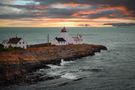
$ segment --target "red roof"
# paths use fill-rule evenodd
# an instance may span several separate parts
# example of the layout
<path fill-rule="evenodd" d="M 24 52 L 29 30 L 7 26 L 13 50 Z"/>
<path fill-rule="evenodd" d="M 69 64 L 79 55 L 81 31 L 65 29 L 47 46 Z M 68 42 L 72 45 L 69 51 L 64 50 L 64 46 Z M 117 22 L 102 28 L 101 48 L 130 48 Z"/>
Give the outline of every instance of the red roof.
<path fill-rule="evenodd" d="M 67 32 L 66 28 L 65 27 L 61 29 L 61 32 Z"/>

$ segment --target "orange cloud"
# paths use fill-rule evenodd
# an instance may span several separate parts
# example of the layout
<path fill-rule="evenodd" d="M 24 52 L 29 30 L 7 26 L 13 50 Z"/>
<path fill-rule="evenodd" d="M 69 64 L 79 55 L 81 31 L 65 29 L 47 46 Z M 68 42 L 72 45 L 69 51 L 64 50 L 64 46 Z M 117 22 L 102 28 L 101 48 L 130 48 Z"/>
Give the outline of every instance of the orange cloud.
<path fill-rule="evenodd" d="M 21 20 L 15 20 L 5 19 L 7 20 L 3 19 L 0 19 L 0 27 L 14 27 L 12 26 L 17 27 L 64 27 L 62 26 L 71 27 L 83 27 L 79 25 L 84 25 L 86 24 L 90 26 L 88 27 L 108 27 L 108 26 L 110 27 L 111 25 L 103 25 L 106 23 L 126 23 L 124 22 L 129 23 L 135 23 L 135 21 L 130 19 L 116 18 L 118 19 L 112 19 L 104 17 L 101 18 L 95 19 L 89 19 L 73 18 L 68 18 L 70 19 L 61 18 L 63 19 L 59 18 L 39 18 L 31 19 L 27 20 L 27 19 L 25 20 L 21 19 L 23 20 L 19 19 Z"/>
<path fill-rule="evenodd" d="M 62 5 L 66 6 L 70 6 L 74 7 L 81 6 L 91 6 L 88 4 L 84 4 L 72 3 L 66 3 Z"/>
<path fill-rule="evenodd" d="M 122 11 L 124 15 L 129 15 L 131 14 L 127 11 L 126 7 L 122 6 L 117 6 L 113 7 L 107 7 L 99 8 L 95 10 L 90 10 L 80 11 L 76 13 L 75 13 L 71 16 L 76 16 L 74 17 L 80 16 L 78 17 L 85 15 L 96 14 L 103 11 L 116 10 Z M 115 14 L 112 14 L 113 17 Z"/>
<path fill-rule="evenodd" d="M 73 14 L 72 16 L 78 17 L 77 16 L 83 15 L 96 14 L 98 12 L 96 11 L 80 11 L 78 12 Z"/>
<path fill-rule="evenodd" d="M 130 14 L 126 7 L 122 6 L 116 6 L 112 7 L 108 6 L 107 7 L 98 9 L 99 11 L 110 10 L 117 10 L 122 11 L 125 15 L 129 15 Z"/>
<path fill-rule="evenodd" d="M 34 7 L 37 9 L 41 9 L 39 10 L 47 9 L 48 7 L 49 6 L 38 5 Z"/>

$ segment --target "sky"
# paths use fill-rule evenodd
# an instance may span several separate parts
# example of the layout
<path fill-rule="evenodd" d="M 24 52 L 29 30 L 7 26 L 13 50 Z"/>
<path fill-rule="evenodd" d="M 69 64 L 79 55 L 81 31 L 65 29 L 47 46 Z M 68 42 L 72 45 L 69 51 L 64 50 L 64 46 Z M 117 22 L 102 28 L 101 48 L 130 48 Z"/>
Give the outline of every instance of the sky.
<path fill-rule="evenodd" d="M 135 26 L 135 0 L 0 0 L 0 27 L 65 27 L 103 27 L 122 26 Z"/>

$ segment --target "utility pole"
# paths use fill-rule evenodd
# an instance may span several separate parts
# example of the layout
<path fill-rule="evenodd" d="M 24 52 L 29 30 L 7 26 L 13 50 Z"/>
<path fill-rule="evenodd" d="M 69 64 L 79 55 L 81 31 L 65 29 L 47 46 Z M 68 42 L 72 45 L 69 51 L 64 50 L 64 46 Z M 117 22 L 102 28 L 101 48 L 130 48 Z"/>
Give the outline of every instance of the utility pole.
<path fill-rule="evenodd" d="M 50 43 L 49 38 L 49 33 L 47 36 L 47 43 L 49 44 Z"/>

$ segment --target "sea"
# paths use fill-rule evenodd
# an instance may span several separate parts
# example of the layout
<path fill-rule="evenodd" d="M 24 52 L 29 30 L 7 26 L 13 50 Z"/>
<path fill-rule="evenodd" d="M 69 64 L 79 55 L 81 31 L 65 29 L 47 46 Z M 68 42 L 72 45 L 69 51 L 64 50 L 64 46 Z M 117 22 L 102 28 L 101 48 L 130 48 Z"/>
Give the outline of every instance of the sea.
<path fill-rule="evenodd" d="M 48 69 L 43 68 L 31 73 L 35 74 L 39 74 L 43 76 L 47 76 L 58 77 L 51 80 L 47 80 L 39 81 L 35 83 L 27 84 L 28 83 L 17 84 L 6 86 L 0 86 L 0 90 L 135 90 L 135 27 L 103 27 L 97 28 L 85 27 L 81 28 L 75 27 L 68 27 L 67 29 L 68 31 L 71 35 L 76 36 L 77 34 L 81 34 L 84 40 L 84 43 L 105 45 L 108 49 L 107 51 L 101 51 L 100 53 L 96 53 L 94 56 L 90 56 L 81 58 L 74 61 L 67 61 L 61 60 L 61 64 L 59 66 L 55 65 L 48 64 L 47 66 L 52 67 Z M 29 45 L 35 44 L 46 43 L 47 41 L 47 36 L 49 35 L 50 42 L 56 36 L 60 33 L 60 28 L 0 28 L 0 43 L 2 43 L 2 41 L 11 37 L 21 37 L 25 40 L 26 40 Z"/>

